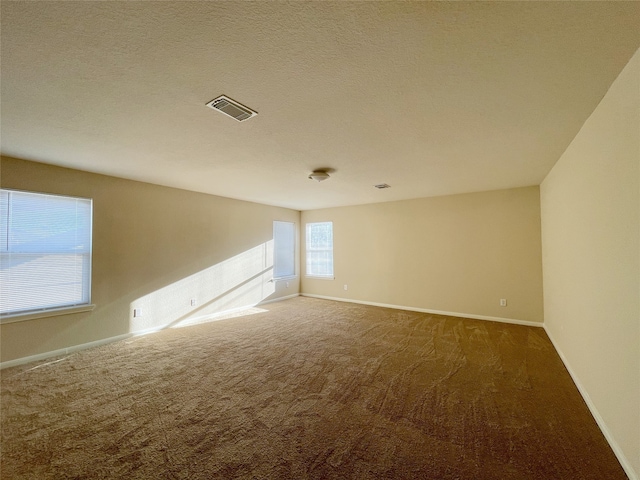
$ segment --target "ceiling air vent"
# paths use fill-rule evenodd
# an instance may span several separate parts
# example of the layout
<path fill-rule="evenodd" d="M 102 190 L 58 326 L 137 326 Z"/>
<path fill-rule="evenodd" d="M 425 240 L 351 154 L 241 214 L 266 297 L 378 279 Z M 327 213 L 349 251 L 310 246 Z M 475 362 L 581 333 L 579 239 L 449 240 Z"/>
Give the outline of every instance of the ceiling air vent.
<path fill-rule="evenodd" d="M 238 121 L 244 121 L 258 114 L 249 108 L 223 95 L 222 95 L 207 103 L 207 106 L 224 114 L 233 118 Z"/>
<path fill-rule="evenodd" d="M 390 185 L 389 185 L 385 183 L 383 184 L 379 184 L 373 186 L 378 189 L 383 189 L 390 188 Z"/>

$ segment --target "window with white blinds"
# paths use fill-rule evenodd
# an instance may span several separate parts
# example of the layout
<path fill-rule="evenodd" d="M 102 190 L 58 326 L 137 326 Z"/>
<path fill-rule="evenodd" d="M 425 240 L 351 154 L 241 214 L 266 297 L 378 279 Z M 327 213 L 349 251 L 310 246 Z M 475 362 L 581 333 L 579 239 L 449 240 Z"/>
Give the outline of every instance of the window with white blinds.
<path fill-rule="evenodd" d="M 291 277 L 295 275 L 295 224 L 290 222 L 274 221 L 273 224 L 274 250 L 274 278 Z"/>
<path fill-rule="evenodd" d="M 333 257 L 333 226 L 332 222 L 320 222 L 318 223 L 310 223 L 306 224 L 306 275 L 315 277 L 334 278 Z"/>
<path fill-rule="evenodd" d="M 92 222 L 92 200 L 88 199 L 1 189 L 0 194 L 0 314 L 7 316 L 90 304 L 90 297 Z"/>

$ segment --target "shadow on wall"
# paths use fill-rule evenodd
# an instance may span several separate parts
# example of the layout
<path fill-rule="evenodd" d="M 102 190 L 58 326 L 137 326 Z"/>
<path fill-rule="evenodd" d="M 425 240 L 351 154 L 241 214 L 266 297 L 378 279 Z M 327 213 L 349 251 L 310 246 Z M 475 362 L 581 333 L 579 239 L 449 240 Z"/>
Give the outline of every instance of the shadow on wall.
<path fill-rule="evenodd" d="M 275 284 L 273 280 L 273 239 L 210 267 L 161 288 L 130 302 L 129 333 L 141 333 L 159 329 L 203 322 L 233 310 L 255 306 L 275 292 Z"/>

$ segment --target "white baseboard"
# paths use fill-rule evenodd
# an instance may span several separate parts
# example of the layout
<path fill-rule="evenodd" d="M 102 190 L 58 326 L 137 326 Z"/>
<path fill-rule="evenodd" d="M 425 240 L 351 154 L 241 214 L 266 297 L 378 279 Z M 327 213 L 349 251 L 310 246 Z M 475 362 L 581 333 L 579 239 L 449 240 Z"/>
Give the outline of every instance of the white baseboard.
<path fill-rule="evenodd" d="M 434 310 L 380 303 L 303 293 L 300 293 L 301 296 L 330 300 L 389 308 L 451 316 L 493 321 L 544 328 L 555 349 L 558 353 L 566 368 L 573 380 L 578 390 L 588 407 L 596 422 L 630 480 L 640 480 L 640 474 L 635 471 L 611 433 L 588 393 L 571 367 L 566 357 L 553 338 L 549 331 L 543 323 L 497 317 Z"/>
<path fill-rule="evenodd" d="M 395 309 L 450 316 L 491 321 L 537 327 L 543 327 L 543 323 L 524 320 L 488 316 L 455 312 L 451 312 L 428 309 L 406 306 L 365 301 L 319 295 L 304 293 L 300 293 L 301 296 L 352 303 L 389 308 Z"/>
<path fill-rule="evenodd" d="M 33 362 L 35 362 L 58 356 L 71 354 L 83 350 L 100 346 L 129 338 L 135 336 L 145 335 L 165 329 L 169 325 L 164 325 L 159 327 L 133 332 L 123 334 L 95 341 L 46 352 L 3 362 L 0 363 L 0 370 Z M 250 305 L 227 310 L 206 316 L 207 319 L 213 320 L 217 317 L 234 313 L 243 310 L 252 308 L 256 306 L 263 305 L 300 296 L 296 293 L 291 295 L 276 298 L 263 301 L 255 305 Z M 206 317 L 202 317 L 197 320 L 202 320 Z"/>
<path fill-rule="evenodd" d="M 534 322 L 496 317 L 491 317 L 478 315 L 449 312 L 386 304 L 347 299 L 310 294 L 298 293 L 263 301 L 255 305 L 249 305 L 245 307 L 240 307 L 221 312 L 205 316 L 213 320 L 216 317 L 230 314 L 245 309 L 267 304 L 278 301 L 282 301 L 300 296 L 300 295 L 310 297 L 376 306 L 405 310 L 477 319 L 519 324 L 533 326 L 542 326 L 541 324 Z M 149 334 L 166 328 L 168 326 L 161 326 L 141 331 L 132 332 L 73 346 L 7 361 L 0 363 L 0 370 L 16 366 L 47 359 L 52 357 L 64 355 L 122 340 L 134 336 Z M 203 320 L 203 317 L 196 320 Z"/>
<path fill-rule="evenodd" d="M 577 375 L 570 365 L 566 357 L 553 337 L 546 326 L 544 328 L 555 349 L 559 355 L 565 367 L 569 373 L 599 427 L 612 449 L 630 480 L 640 480 L 640 476 L 633 468 L 620 447 L 609 430 L 605 422 L 585 388 L 580 381 Z"/>
<path fill-rule="evenodd" d="M 82 344 L 29 356 L 7 361 L 0 363 L 0 370 L 3 369 L 20 365 L 47 359 L 52 357 L 70 354 L 79 351 L 103 345 L 125 339 L 136 335 L 140 335 L 151 332 L 136 332 L 134 333 L 129 333 L 103 339 Z"/>
<path fill-rule="evenodd" d="M 560 348 L 544 324 L 536 322 L 498 317 L 443 311 L 349 299 L 304 293 L 296 293 L 286 296 L 262 301 L 255 306 L 264 305 L 278 301 L 282 301 L 300 296 L 375 306 L 395 309 L 450 316 L 484 320 L 538 327 L 543 327 L 553 345 L 556 350 L 602 432 L 622 466 L 630 480 L 640 480 L 640 476 L 635 471 L 610 432 L 606 424 L 586 390 L 583 386 Z M 47 359 L 52 357 L 64 355 L 122 340 L 132 337 L 152 333 L 166 328 L 166 326 L 141 331 L 128 333 L 95 341 L 4 362 L 0 363 L 0 370 L 7 368 Z M 254 306 L 246 306 L 219 313 L 210 316 L 215 317 L 246 309 L 253 308 Z"/>

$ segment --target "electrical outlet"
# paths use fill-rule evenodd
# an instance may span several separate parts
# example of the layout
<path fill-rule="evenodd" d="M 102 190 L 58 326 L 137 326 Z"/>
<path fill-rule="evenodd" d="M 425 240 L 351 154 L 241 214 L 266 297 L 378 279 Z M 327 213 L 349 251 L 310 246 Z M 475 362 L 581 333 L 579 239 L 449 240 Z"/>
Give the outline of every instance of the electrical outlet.
<path fill-rule="evenodd" d="M 507 299 L 500 299 L 500 306 L 502 307 L 506 307 L 507 305 Z"/>
<path fill-rule="evenodd" d="M 133 312 L 134 319 L 136 317 L 140 317 L 142 316 L 142 312 L 141 308 L 135 308 Z"/>
<path fill-rule="evenodd" d="M 344 288 L 345 291 L 348 290 L 348 285 L 345 284 L 343 288 Z"/>
<path fill-rule="evenodd" d="M 289 283 L 288 280 L 285 284 L 286 288 L 289 288 Z"/>
<path fill-rule="evenodd" d="M 190 305 L 192 306 L 196 306 L 197 302 L 196 304 L 196 299 L 191 299 L 190 301 Z"/>

